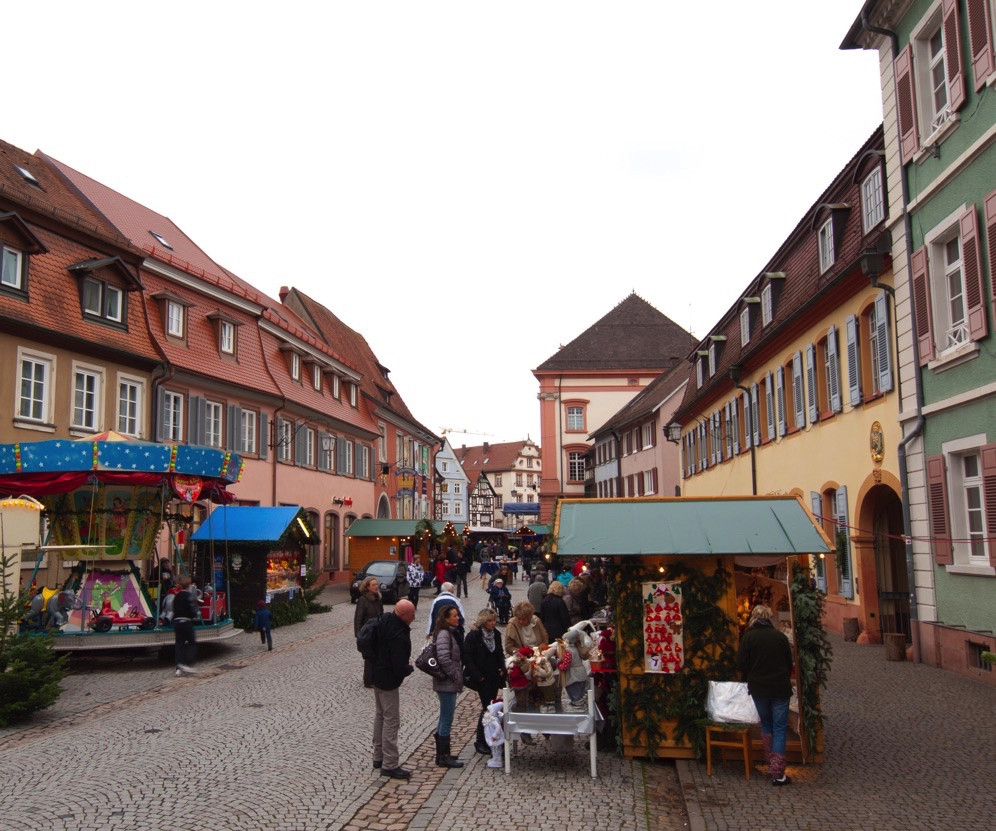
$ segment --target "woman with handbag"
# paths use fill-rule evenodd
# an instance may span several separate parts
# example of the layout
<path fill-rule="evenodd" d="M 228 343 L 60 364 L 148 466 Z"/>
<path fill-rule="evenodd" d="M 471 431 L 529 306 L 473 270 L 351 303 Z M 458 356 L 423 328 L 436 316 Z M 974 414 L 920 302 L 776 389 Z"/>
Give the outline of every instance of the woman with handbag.
<path fill-rule="evenodd" d="M 460 627 L 459 610 L 455 605 L 447 604 L 440 609 L 432 635 L 438 665 L 444 674 L 442 677 L 433 677 L 433 689 L 437 695 L 440 707 L 437 729 L 434 735 L 436 747 L 436 765 L 442 767 L 462 767 L 464 763 L 457 760 L 451 753 L 450 733 L 458 694 L 463 688 L 463 669 L 461 655 L 461 649 L 456 630 Z"/>
<path fill-rule="evenodd" d="M 487 708 L 496 697 L 499 689 L 504 683 L 506 672 L 501 634 L 497 629 L 497 616 L 493 609 L 482 609 L 479 613 L 464 641 L 463 655 L 465 684 L 478 693 L 481 705 L 476 731 L 475 750 L 483 755 L 490 755 L 491 749 L 485 740 L 483 718 Z"/>

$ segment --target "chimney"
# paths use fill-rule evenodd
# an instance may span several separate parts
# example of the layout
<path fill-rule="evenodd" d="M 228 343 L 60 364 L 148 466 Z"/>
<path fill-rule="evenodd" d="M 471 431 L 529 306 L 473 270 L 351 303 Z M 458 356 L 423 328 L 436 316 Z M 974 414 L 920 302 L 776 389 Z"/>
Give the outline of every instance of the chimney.
<path fill-rule="evenodd" d="M 286 286 L 281 286 L 279 293 L 279 298 L 281 303 L 285 303 L 287 295 L 289 294 L 290 289 Z"/>
<path fill-rule="evenodd" d="M 483 444 L 483 452 L 488 454 L 489 450 L 489 443 L 485 441 Z"/>

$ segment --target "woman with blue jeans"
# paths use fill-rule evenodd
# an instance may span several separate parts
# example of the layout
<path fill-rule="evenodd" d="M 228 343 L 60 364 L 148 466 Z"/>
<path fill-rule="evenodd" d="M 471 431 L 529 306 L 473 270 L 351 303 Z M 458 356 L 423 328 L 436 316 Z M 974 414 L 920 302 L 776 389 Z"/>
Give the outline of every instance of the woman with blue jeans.
<path fill-rule="evenodd" d="M 442 767 L 462 767 L 464 764 L 451 755 L 450 734 L 458 694 L 463 688 L 463 673 L 459 635 L 459 610 L 455 605 L 446 604 L 438 612 L 436 624 L 431 635 L 436 645 L 436 655 L 438 663 L 445 673 L 443 678 L 433 677 L 433 688 L 439 700 L 440 710 L 435 738 L 436 748 L 436 765 Z"/>
<path fill-rule="evenodd" d="M 789 705 L 792 692 L 791 676 L 793 667 L 792 651 L 787 637 L 773 625 L 771 608 L 757 604 L 751 613 L 747 631 L 741 640 L 738 655 L 738 664 L 760 718 L 763 744 L 772 784 L 778 786 L 790 784 L 791 780 L 785 773 L 786 760 L 785 755 Z"/>

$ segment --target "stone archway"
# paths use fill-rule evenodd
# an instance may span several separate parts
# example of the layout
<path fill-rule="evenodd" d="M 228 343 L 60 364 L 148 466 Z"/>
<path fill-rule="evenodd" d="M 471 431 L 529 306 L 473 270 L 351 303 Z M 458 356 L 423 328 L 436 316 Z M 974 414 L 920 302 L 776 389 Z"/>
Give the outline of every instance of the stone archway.
<path fill-rule="evenodd" d="M 855 539 L 859 565 L 858 569 L 864 616 L 862 638 L 873 643 L 881 643 L 883 633 L 903 633 L 908 640 L 910 635 L 909 586 L 903 537 L 902 504 L 897 492 L 887 484 L 876 483 L 862 493 L 859 508 L 860 537 Z"/>

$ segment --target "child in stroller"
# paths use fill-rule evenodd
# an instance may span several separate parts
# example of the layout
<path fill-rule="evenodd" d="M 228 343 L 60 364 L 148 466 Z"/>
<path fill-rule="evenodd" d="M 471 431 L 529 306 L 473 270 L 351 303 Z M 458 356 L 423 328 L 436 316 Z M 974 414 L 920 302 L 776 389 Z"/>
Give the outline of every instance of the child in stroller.
<path fill-rule="evenodd" d="M 508 623 L 511 615 L 511 597 L 510 590 L 506 587 L 503 579 L 497 578 L 487 590 L 492 604 L 498 616 L 499 623 L 504 625 Z"/>

